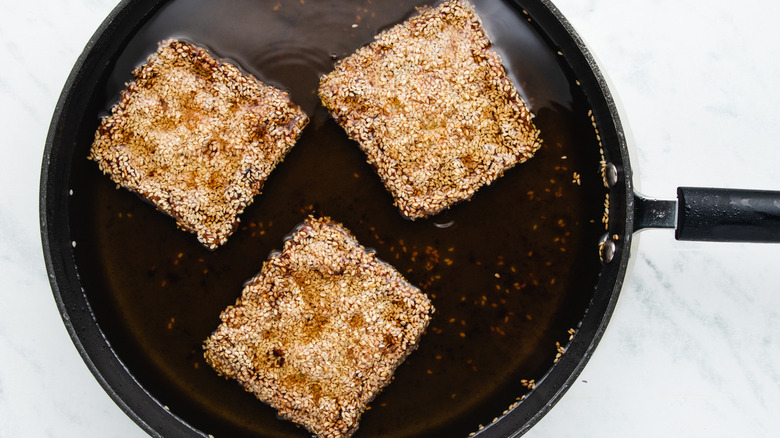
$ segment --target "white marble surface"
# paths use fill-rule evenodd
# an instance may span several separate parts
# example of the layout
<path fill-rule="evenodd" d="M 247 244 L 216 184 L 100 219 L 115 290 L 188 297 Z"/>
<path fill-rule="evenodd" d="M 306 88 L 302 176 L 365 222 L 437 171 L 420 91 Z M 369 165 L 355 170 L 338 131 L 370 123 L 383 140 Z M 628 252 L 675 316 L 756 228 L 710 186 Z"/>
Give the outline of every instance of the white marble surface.
<path fill-rule="evenodd" d="M 676 242 L 671 231 L 645 231 L 634 255 L 635 264 L 603 341 L 573 388 L 527 437 L 688 437 L 780 436 L 780 245 L 709 244 Z M 646 195 L 673 199 L 677 185 L 692 185 L 780 189 L 780 122 L 780 49 L 780 27 L 776 24 L 780 3 L 766 0 L 654 0 L 557 0 L 557 4 L 597 55 L 620 95 L 635 139 L 637 182 Z M 2 133 L 0 171 L 0 233 L 3 237 L 0 262 L 0 437 L 138 437 L 146 435 L 103 392 L 74 349 L 57 311 L 45 273 L 38 228 L 38 186 L 41 157 L 52 110 L 69 71 L 90 36 L 115 4 L 112 0 L 2 1 L 0 5 L 0 129 Z"/>

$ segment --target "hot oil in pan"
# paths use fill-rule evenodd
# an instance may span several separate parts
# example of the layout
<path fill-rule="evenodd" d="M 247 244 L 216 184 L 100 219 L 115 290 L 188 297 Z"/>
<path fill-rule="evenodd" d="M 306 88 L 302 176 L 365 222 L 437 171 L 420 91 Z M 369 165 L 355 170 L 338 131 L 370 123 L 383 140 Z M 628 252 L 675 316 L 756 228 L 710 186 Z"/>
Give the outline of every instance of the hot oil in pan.
<path fill-rule="evenodd" d="M 244 282 L 257 273 L 270 251 L 280 249 L 283 237 L 309 214 L 325 214 L 346 225 L 358 239 L 432 296 L 437 312 L 420 346 L 397 371 L 395 380 L 373 401 L 361 421 L 357 436 L 464 436 L 498 416 L 528 390 L 527 380 L 541 378 L 553 364 L 557 342 L 564 343 L 583 315 L 598 276 L 597 239 L 604 232 L 601 222 L 603 191 L 598 171 L 599 156 L 583 96 L 561 69 L 555 53 L 541 41 L 523 15 L 495 2 L 477 3 L 477 9 L 516 82 L 530 102 L 545 142 L 538 155 L 478 192 L 473 199 L 431 219 L 412 221 L 403 219 L 362 153 L 317 103 L 316 88 L 319 75 L 331 70 L 333 62 L 371 40 L 376 31 L 403 20 L 420 2 L 377 2 L 176 1 L 160 11 L 135 37 L 119 57 L 105 86 L 107 111 L 132 70 L 154 51 L 158 40 L 178 36 L 208 48 L 274 85 L 287 89 L 312 118 L 298 144 L 269 178 L 263 192 L 242 216 L 241 228 L 213 253 L 200 246 L 193 235 L 176 229 L 173 221 L 125 190 L 119 190 L 85 158 L 75 169 L 73 208 L 82 215 L 73 224 L 80 274 L 98 322 L 117 353 L 139 381 L 162 403 L 199 430 L 219 436 L 303 437 L 306 432 L 274 417 L 276 413 L 232 382 L 220 377 L 203 362 L 201 343 L 219 323 L 218 314 L 239 296 Z"/>

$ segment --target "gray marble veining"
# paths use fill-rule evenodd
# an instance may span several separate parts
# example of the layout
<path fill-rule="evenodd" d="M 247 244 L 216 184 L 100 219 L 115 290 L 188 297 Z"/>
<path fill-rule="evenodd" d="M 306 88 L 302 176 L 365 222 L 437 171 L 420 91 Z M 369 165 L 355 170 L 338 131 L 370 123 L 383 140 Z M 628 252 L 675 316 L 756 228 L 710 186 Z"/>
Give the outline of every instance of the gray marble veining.
<path fill-rule="evenodd" d="M 709 244 L 676 242 L 671 231 L 644 231 L 634 249 L 634 265 L 605 336 L 588 366 L 564 398 L 527 436 L 532 437 L 688 437 L 780 436 L 780 290 L 780 245 Z M 621 100 L 633 139 L 636 181 L 645 195 L 673 199 L 677 185 L 738 187 L 780 190 L 780 123 L 776 122 L 780 107 L 780 58 L 778 54 L 780 3 L 764 0 L 724 1 L 557 0 L 556 4 L 588 43 L 612 81 Z M 2 151 L 0 165 L 0 232 L 3 236 L 0 257 L 0 359 L 0 437 L 140 437 L 146 434 L 122 413 L 94 379 L 71 343 L 52 297 L 41 253 L 38 226 L 38 185 L 41 157 L 51 115 L 68 73 L 88 39 L 116 3 L 104 0 L 37 1 L 0 3 L 0 130 Z"/>

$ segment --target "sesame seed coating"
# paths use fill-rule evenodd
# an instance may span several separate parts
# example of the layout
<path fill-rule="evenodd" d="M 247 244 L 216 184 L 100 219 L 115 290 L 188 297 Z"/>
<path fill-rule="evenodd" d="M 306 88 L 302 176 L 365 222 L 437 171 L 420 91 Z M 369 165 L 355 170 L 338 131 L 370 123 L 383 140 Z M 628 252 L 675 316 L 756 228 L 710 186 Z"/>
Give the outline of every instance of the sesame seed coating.
<path fill-rule="evenodd" d="M 416 347 L 429 322 L 434 309 L 428 297 L 409 283 L 391 266 L 381 261 L 359 244 L 349 231 L 329 218 L 316 219 L 309 217 L 285 243 L 282 252 L 271 256 L 263 265 L 261 272 L 245 285 L 241 298 L 221 314 L 221 324 L 204 343 L 206 361 L 220 374 L 236 380 L 259 399 L 276 409 L 281 417 L 298 423 L 320 437 L 349 437 L 357 429 L 359 418 L 367 405 L 391 379 L 394 371 Z"/>
<path fill-rule="evenodd" d="M 167 40 L 160 43 L 158 49 L 144 64 L 133 71 L 134 80 L 123 90 L 120 101 L 98 127 L 89 157 L 117 184 L 139 194 L 176 220 L 179 227 L 196 234 L 201 243 L 212 249 L 224 243 L 238 225 L 239 216 L 260 192 L 267 177 L 295 143 L 308 119 L 301 109 L 292 103 L 286 93 L 263 83 L 228 63 L 214 59 L 203 49 L 182 41 Z"/>
<path fill-rule="evenodd" d="M 540 133 L 533 123 L 533 116 L 508 77 L 501 61 L 472 6 L 463 0 L 449 0 L 433 8 L 425 8 L 408 20 L 377 35 L 374 41 L 337 63 L 335 70 L 320 79 L 319 95 L 324 105 L 352 139 L 358 142 L 395 200 L 396 205 L 406 217 L 417 218 L 435 214 L 458 202 L 468 199 L 482 186 L 490 183 L 516 164 L 530 159 L 541 144 Z"/>

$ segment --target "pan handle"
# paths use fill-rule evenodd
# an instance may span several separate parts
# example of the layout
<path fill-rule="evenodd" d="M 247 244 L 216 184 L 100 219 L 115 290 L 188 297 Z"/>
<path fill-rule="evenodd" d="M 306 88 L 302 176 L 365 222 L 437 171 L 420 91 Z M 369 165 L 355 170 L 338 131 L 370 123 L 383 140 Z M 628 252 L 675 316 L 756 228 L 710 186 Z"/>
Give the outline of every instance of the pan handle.
<path fill-rule="evenodd" d="M 710 188 L 681 187 L 677 189 L 678 201 L 648 199 L 636 193 L 635 198 L 635 231 L 645 228 L 676 228 L 675 236 L 677 240 L 700 241 L 780 243 L 780 191 L 774 191 Z"/>

